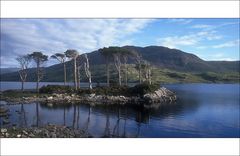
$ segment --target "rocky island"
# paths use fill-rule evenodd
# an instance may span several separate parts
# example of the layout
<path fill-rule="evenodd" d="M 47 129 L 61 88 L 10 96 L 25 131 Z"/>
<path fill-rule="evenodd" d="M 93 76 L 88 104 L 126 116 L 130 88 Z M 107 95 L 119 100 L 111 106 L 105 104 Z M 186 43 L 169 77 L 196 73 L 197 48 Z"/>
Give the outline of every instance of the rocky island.
<path fill-rule="evenodd" d="M 157 88 L 157 87 L 153 85 L 141 84 L 142 85 L 137 85 L 133 87 L 97 87 L 91 90 L 87 89 L 83 89 L 76 91 L 72 90 L 72 88 L 68 86 L 59 86 L 53 85 L 43 86 L 40 90 L 39 94 L 31 91 L 27 91 L 23 92 L 15 90 L 8 90 L 1 93 L 1 101 L 5 101 L 9 104 L 24 104 L 28 103 L 37 102 L 45 103 L 48 105 L 57 105 L 69 103 L 84 103 L 92 105 L 114 105 L 112 104 L 129 105 L 142 106 L 148 108 L 148 107 L 169 103 L 176 101 L 176 96 L 173 92 L 169 90 L 164 87 Z"/>

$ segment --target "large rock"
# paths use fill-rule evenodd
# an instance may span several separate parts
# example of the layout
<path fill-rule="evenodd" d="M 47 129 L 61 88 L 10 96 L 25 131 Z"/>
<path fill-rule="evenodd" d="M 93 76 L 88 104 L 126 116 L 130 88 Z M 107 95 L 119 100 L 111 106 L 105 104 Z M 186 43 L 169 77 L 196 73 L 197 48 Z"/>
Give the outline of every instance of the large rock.
<path fill-rule="evenodd" d="M 161 87 L 161 88 L 152 93 L 148 93 L 143 96 L 144 103 L 149 105 L 150 104 L 157 103 L 161 104 L 160 103 L 174 102 L 176 99 L 176 95 L 172 92 L 164 87 Z"/>

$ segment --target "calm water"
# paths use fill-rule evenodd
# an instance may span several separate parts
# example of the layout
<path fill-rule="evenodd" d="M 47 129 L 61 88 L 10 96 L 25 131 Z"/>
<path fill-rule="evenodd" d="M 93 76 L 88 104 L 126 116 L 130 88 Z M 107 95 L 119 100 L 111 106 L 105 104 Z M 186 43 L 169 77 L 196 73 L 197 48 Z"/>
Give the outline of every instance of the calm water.
<path fill-rule="evenodd" d="M 139 108 L 121 107 L 118 106 L 110 107 L 97 106 L 93 107 L 84 104 L 71 106 L 63 106 L 54 108 L 50 105 L 46 105 L 37 103 L 22 105 L 7 106 L 10 110 L 11 114 L 10 119 L 11 123 L 9 126 L 13 124 L 24 127 L 27 126 L 39 126 L 50 123 L 54 124 L 65 125 L 77 129 L 83 129 L 87 131 L 95 137 L 113 136 L 118 137 L 240 137 L 239 108 L 239 84 L 178 84 L 174 85 L 166 85 L 166 87 L 176 92 L 178 99 L 177 103 L 155 109 L 148 110 Z"/>

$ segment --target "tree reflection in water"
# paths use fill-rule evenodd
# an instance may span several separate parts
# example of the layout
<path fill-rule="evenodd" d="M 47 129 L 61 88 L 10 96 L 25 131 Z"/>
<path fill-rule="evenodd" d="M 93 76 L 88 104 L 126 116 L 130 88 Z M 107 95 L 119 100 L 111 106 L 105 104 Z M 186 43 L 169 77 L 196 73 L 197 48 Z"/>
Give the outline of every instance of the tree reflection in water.
<path fill-rule="evenodd" d="M 113 132 L 113 136 L 118 137 L 119 137 L 119 130 L 120 118 L 121 120 L 120 115 L 120 109 L 118 105 L 118 118 L 115 126 Z"/>
<path fill-rule="evenodd" d="M 103 137 L 110 137 L 110 127 L 109 114 L 109 110 L 107 107 L 106 112 L 106 124 L 104 132 Z"/>
<path fill-rule="evenodd" d="M 72 128 L 75 129 L 76 127 L 76 105 L 74 105 L 73 108 L 73 119 Z"/>
<path fill-rule="evenodd" d="M 40 120 L 39 113 L 39 103 L 37 101 L 36 106 L 36 127 L 39 127 Z"/>
<path fill-rule="evenodd" d="M 80 115 L 79 110 L 80 112 L 80 106 L 78 104 L 77 109 L 77 119 L 76 123 L 77 121 L 76 125 L 77 123 L 76 127 L 78 130 L 79 126 L 79 121 Z"/>
<path fill-rule="evenodd" d="M 64 107 L 63 120 L 63 124 L 65 127 L 66 123 L 66 108 Z"/>
<path fill-rule="evenodd" d="M 128 112 L 127 109 L 124 109 L 124 122 L 123 133 L 122 137 L 124 138 L 127 137 L 126 134 L 126 125 L 128 116 Z"/>
<path fill-rule="evenodd" d="M 24 113 L 26 113 L 24 108 L 24 104 L 21 104 L 21 109 L 19 117 L 20 117 L 20 121 L 19 124 L 20 122 L 20 127 L 23 127 L 21 128 L 26 127 L 27 127 L 27 125 L 26 114 Z"/>
<path fill-rule="evenodd" d="M 90 105 L 88 108 L 88 117 L 85 125 L 85 129 L 84 129 L 87 134 L 88 132 L 88 130 L 90 122 L 91 110 L 92 109 Z"/>

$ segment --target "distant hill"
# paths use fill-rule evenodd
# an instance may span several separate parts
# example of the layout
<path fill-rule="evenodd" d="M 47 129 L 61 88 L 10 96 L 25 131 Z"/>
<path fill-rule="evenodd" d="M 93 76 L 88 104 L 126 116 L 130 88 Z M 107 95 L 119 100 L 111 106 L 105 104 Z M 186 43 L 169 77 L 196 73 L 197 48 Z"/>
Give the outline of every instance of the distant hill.
<path fill-rule="evenodd" d="M 123 46 L 130 50 L 134 50 L 141 54 L 143 59 L 148 61 L 154 66 L 155 78 L 157 82 L 239 82 L 239 61 L 207 61 L 203 60 L 195 55 L 188 53 L 182 51 L 177 49 L 171 49 L 166 47 L 158 46 L 139 47 L 133 46 Z M 94 52 L 88 53 L 88 57 L 93 75 L 93 81 L 105 82 L 106 77 L 105 68 L 105 60 L 103 56 L 97 51 L 92 51 Z M 62 74 L 62 64 L 57 64 L 45 68 L 45 76 L 43 81 L 63 81 Z M 1 72 L 1 81 L 18 81 L 19 77 L 18 72 Z M 67 64 L 67 70 L 68 80 L 71 81 L 72 79 L 72 63 L 70 60 Z M 136 81 L 137 76 L 136 71 L 132 65 L 129 77 L 132 77 L 131 81 Z M 34 81 L 35 77 L 35 69 L 29 69 L 29 74 L 28 81 Z M 114 67 L 112 67 L 112 72 L 113 77 L 116 77 Z M 130 60 L 130 64 L 134 63 L 133 60 Z M 82 72 L 83 78 L 83 82 L 85 78 Z M 7 71 L 6 69 L 3 70 Z"/>
<path fill-rule="evenodd" d="M 122 48 L 126 48 L 130 50 L 134 50 L 141 54 L 143 59 L 148 61 L 153 65 L 158 67 L 165 68 L 178 71 L 199 72 L 205 71 L 218 72 L 238 72 L 239 70 L 239 61 L 205 61 L 193 54 L 187 53 L 177 49 L 171 49 L 166 47 L 158 46 L 137 47 L 135 46 L 125 46 Z M 105 61 L 102 55 L 97 51 L 94 51 L 88 54 L 88 56 L 91 64 L 94 65 L 104 64 L 106 62 Z"/>
<path fill-rule="evenodd" d="M 0 70 L 0 74 L 2 74 L 14 72 L 18 71 L 18 68 L 1 68 Z"/>
<path fill-rule="evenodd" d="M 224 72 L 228 72 L 230 71 L 235 72 L 239 71 L 239 61 L 205 61 L 201 59 L 197 56 L 193 54 L 187 53 L 177 49 L 171 49 L 166 47 L 158 46 L 139 47 L 131 46 L 124 46 L 129 49 L 134 50 L 140 53 L 144 59 L 150 62 L 154 65 L 159 67 L 164 68 L 170 69 L 178 71 L 203 72 L 202 71 Z"/>

